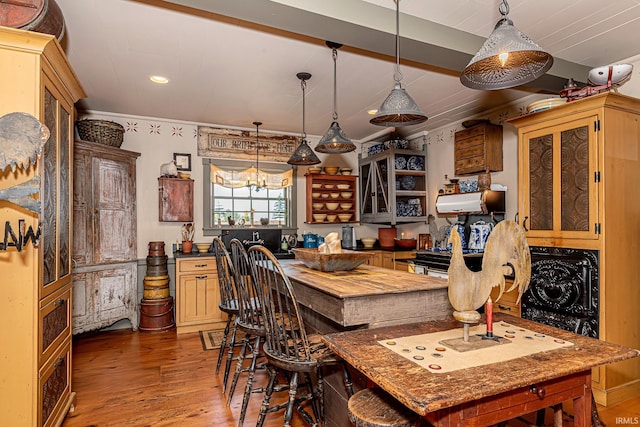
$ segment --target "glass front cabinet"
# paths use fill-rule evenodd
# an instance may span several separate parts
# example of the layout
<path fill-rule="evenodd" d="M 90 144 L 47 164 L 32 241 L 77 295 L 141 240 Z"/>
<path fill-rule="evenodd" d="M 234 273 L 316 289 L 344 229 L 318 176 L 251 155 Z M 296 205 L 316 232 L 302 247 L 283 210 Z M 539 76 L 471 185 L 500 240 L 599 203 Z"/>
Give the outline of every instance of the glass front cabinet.
<path fill-rule="evenodd" d="M 361 222 L 368 223 L 386 223 L 391 224 L 426 221 L 428 212 L 427 197 L 426 151 L 390 148 L 366 157 L 359 156 L 359 169 L 361 208 Z"/>
<path fill-rule="evenodd" d="M 520 141 L 520 204 L 519 209 L 521 222 L 529 237 L 596 239 L 600 231 L 600 222 L 598 216 L 598 183 L 600 178 L 597 168 L 598 137 L 597 130 L 600 125 L 599 116 L 592 111 L 574 116 L 569 120 L 565 119 L 550 121 L 544 126 L 523 130 Z"/>

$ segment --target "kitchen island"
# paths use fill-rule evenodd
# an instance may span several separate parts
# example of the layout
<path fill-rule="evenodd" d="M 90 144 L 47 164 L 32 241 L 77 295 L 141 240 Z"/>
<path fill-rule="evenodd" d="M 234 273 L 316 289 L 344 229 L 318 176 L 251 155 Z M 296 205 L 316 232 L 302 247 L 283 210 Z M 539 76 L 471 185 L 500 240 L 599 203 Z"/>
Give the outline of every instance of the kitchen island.
<path fill-rule="evenodd" d="M 449 302 L 447 280 L 429 276 L 415 274 L 367 265 L 362 265 L 351 271 L 325 272 L 310 269 L 298 260 L 281 260 L 280 264 L 291 281 L 309 332 L 328 333 L 385 326 L 393 328 L 397 325 L 451 317 L 453 310 Z M 325 425 L 329 427 L 351 427 L 347 413 L 347 396 L 344 388 L 342 369 L 336 368 L 333 372 L 325 371 Z M 353 369 L 352 378 L 356 390 L 367 387 L 367 379 L 357 371 Z"/>
<path fill-rule="evenodd" d="M 362 265 L 351 271 L 324 272 L 308 268 L 302 262 L 295 260 L 281 260 L 281 265 L 291 281 L 309 327 L 320 333 L 325 333 L 355 329 L 394 325 L 449 317 L 453 313 L 448 297 L 447 280 L 423 275 L 419 275 L 367 265 Z"/>

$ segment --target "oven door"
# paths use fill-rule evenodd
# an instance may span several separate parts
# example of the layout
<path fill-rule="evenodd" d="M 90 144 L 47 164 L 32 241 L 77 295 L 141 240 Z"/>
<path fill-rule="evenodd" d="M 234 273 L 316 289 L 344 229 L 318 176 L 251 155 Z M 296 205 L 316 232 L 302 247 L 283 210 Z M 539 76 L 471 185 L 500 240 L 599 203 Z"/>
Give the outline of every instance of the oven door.
<path fill-rule="evenodd" d="M 409 272 L 417 274 L 427 275 L 433 277 L 448 278 L 448 272 L 444 270 L 434 268 L 429 266 L 428 263 L 424 263 L 420 261 L 412 260 L 408 261 L 409 267 Z"/>

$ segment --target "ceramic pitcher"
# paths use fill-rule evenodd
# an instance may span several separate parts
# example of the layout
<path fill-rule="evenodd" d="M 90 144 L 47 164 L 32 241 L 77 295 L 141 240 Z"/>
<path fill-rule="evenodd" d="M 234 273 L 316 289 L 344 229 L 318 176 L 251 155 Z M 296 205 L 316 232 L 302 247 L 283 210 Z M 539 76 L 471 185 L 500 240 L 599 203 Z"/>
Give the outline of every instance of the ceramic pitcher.
<path fill-rule="evenodd" d="M 486 245 L 487 240 L 493 228 L 493 224 L 481 220 L 474 223 L 470 226 L 469 249 L 480 250 L 484 250 Z"/>

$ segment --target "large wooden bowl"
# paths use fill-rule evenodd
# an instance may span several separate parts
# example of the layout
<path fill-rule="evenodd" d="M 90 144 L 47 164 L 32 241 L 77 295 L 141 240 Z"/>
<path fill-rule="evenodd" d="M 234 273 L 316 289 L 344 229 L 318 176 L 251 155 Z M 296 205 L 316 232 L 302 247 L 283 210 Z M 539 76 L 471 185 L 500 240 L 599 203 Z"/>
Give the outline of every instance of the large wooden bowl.
<path fill-rule="evenodd" d="M 372 253 L 354 251 L 342 249 L 342 253 L 328 254 L 320 253 L 317 248 L 294 248 L 292 251 L 298 259 L 304 263 L 309 268 L 325 272 L 353 270 L 373 256 Z"/>

